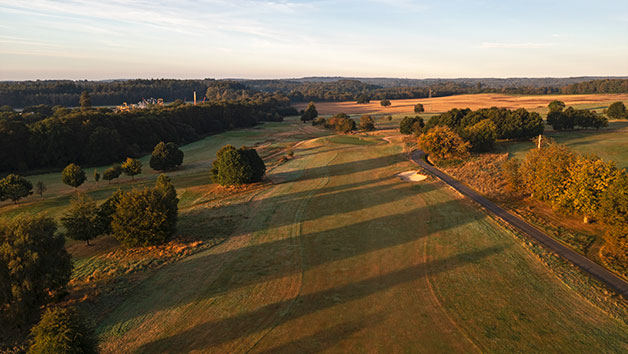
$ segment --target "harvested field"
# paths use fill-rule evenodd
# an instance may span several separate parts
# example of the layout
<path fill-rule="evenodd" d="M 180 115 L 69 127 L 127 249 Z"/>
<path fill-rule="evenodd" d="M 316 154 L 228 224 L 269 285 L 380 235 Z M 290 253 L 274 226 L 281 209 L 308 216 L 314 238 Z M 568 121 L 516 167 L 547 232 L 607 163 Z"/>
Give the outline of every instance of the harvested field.
<path fill-rule="evenodd" d="M 567 105 L 584 105 L 605 106 L 616 101 L 628 101 L 628 94 L 597 94 L 575 95 L 550 95 L 528 96 L 497 94 L 470 94 L 435 98 L 391 100 L 392 105 L 384 109 L 376 99 L 367 104 L 358 104 L 354 102 L 317 102 L 316 106 L 319 113 L 325 115 L 343 112 L 350 114 L 389 114 L 412 113 L 415 104 L 420 103 L 424 105 L 426 113 L 443 112 L 455 108 L 467 108 L 474 109 L 493 107 L 502 107 L 512 109 L 522 108 L 531 109 L 544 109 L 552 100 L 561 100 Z M 306 108 L 307 103 L 294 105 L 299 110 Z"/>

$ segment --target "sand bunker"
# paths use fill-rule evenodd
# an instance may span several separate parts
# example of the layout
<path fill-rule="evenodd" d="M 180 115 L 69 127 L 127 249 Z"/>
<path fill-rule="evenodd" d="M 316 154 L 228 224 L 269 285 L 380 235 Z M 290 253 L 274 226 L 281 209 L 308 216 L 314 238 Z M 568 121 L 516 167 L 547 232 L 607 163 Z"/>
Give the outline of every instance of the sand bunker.
<path fill-rule="evenodd" d="M 425 180 L 428 176 L 421 174 L 417 171 L 415 171 L 411 170 L 411 171 L 402 172 L 396 175 L 404 181 L 411 182 L 417 182 Z"/>

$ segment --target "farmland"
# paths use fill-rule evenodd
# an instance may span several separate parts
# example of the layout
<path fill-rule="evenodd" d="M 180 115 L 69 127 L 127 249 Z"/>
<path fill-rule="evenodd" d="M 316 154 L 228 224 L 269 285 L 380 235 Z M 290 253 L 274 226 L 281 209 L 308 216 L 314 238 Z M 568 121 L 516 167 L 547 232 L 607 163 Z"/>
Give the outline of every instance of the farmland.
<path fill-rule="evenodd" d="M 443 112 L 455 108 L 469 108 L 473 110 L 495 106 L 512 109 L 523 108 L 530 110 L 546 113 L 546 107 L 552 100 L 562 100 L 567 106 L 574 105 L 580 107 L 599 109 L 606 107 L 610 103 L 616 101 L 628 101 L 628 94 L 604 94 L 527 96 L 496 94 L 471 94 L 467 95 L 459 95 L 420 99 L 408 99 L 390 100 L 392 105 L 386 108 L 382 107 L 379 101 L 374 100 L 367 104 L 358 104 L 354 102 L 321 102 L 316 104 L 319 114 L 334 114 L 340 112 L 359 114 L 393 114 L 412 113 L 415 105 L 421 103 L 427 113 Z M 304 109 L 306 104 L 295 105 L 299 109 Z"/>

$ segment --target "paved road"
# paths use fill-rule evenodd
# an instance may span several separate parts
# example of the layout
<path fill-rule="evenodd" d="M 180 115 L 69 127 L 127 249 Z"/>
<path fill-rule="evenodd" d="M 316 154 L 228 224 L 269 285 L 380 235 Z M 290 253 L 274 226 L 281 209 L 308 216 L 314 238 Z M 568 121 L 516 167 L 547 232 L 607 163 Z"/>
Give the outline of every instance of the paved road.
<path fill-rule="evenodd" d="M 424 159 L 425 153 L 420 150 L 414 150 L 411 155 L 411 159 L 421 167 L 437 177 L 447 184 L 455 189 L 465 196 L 470 198 L 477 202 L 485 208 L 519 230 L 525 235 L 539 242 L 564 258 L 567 259 L 597 279 L 601 281 L 628 299 L 628 283 L 605 268 L 565 246 L 539 230 L 521 218 L 512 214 L 450 176 L 429 164 Z"/>

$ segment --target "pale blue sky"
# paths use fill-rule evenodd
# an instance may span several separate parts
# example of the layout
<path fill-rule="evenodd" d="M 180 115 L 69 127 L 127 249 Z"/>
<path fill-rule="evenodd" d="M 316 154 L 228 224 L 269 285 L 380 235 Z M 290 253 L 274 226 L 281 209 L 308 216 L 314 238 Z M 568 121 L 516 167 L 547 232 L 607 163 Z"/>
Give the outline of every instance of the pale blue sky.
<path fill-rule="evenodd" d="M 0 0 L 0 80 L 65 78 L 78 79 L 143 78 L 201 78 L 208 77 L 277 78 L 311 76 L 406 77 L 411 78 L 446 77 L 521 77 L 607 75 L 628 75 L 628 0 L 550 1 L 469 0 L 461 1 L 420 1 L 400 0 L 322 1 L 156 0 L 74 0 L 62 1 L 40 0 Z"/>

